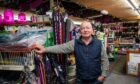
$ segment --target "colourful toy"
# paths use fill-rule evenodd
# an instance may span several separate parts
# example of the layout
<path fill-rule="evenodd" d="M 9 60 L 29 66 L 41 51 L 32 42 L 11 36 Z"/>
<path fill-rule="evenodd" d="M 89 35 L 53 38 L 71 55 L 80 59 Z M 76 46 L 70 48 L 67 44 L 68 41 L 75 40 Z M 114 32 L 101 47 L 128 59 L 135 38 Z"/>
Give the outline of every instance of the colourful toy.
<path fill-rule="evenodd" d="M 18 15 L 18 22 L 26 22 L 26 16 L 24 12 L 20 12 Z"/>
<path fill-rule="evenodd" d="M 14 23 L 14 15 L 12 10 L 10 9 L 5 9 L 4 12 L 4 22 L 5 24 L 9 24 Z"/>

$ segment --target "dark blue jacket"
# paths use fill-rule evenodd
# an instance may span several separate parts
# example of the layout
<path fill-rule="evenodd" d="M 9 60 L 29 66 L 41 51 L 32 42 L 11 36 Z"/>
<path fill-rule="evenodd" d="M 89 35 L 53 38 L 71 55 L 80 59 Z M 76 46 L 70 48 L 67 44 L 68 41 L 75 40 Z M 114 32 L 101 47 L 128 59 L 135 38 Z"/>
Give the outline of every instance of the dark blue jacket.
<path fill-rule="evenodd" d="M 85 44 L 81 39 L 80 37 L 80 39 L 76 39 L 75 41 L 74 52 L 76 59 L 76 68 L 77 66 L 76 71 L 77 77 L 80 79 L 94 79 L 100 76 L 101 74 L 101 51 L 102 45 L 101 41 L 96 39 L 96 38 L 93 37 L 91 42 L 87 45 L 85 45 Z"/>

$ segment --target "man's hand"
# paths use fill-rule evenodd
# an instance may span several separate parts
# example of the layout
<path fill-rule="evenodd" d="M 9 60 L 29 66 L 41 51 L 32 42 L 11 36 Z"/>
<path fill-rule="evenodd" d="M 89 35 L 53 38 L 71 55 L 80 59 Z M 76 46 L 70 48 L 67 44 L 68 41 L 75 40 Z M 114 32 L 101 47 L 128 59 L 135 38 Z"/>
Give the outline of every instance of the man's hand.
<path fill-rule="evenodd" d="M 35 50 L 38 54 L 42 54 L 45 53 L 46 50 L 44 46 L 37 44 L 33 44 L 32 46 L 34 50 L 35 48 Z"/>
<path fill-rule="evenodd" d="M 101 83 L 102 82 L 105 80 L 105 77 L 103 76 L 99 76 L 98 79 Z"/>

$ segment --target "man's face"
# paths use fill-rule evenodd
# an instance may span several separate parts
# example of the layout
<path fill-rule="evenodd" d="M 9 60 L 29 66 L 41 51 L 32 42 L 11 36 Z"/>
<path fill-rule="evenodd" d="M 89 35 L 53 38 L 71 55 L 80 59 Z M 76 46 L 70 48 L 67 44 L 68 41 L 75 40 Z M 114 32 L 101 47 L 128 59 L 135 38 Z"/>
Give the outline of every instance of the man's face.
<path fill-rule="evenodd" d="M 85 22 L 82 23 L 80 27 L 80 32 L 82 37 L 86 38 L 91 36 L 93 33 L 93 31 L 92 26 L 90 22 L 85 21 Z"/>

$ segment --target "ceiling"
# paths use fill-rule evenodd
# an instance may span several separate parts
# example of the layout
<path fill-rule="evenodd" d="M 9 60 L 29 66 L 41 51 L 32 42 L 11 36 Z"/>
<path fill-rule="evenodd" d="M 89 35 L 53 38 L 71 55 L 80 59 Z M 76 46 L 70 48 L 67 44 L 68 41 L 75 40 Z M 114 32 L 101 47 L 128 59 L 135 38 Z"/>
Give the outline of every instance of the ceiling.
<path fill-rule="evenodd" d="M 0 0 L 0 7 L 10 8 L 15 9 L 21 11 L 29 11 L 34 12 L 38 14 L 46 14 L 46 10 L 47 12 L 50 8 L 49 5 L 50 7 L 50 3 L 49 1 L 51 0 Z M 65 8 L 66 12 L 71 16 L 71 15 L 76 17 L 85 18 L 97 15 L 101 14 L 99 13 L 101 12 L 93 9 L 89 9 L 84 6 L 80 6 L 80 5 L 70 1 L 64 0 L 61 1 L 61 6 Z"/>
<path fill-rule="evenodd" d="M 122 21 L 120 19 L 109 14 L 107 15 L 101 13 L 100 10 L 97 10 L 93 8 L 88 7 L 84 5 L 80 5 L 79 3 L 76 3 L 70 0 L 68 1 L 69 0 L 65 0 L 61 2 L 62 6 L 62 8 L 63 6 L 70 17 L 71 18 L 72 18 L 76 20 L 80 20 L 84 19 L 82 20 L 86 19 L 95 20 L 102 23 L 119 22 Z M 75 18 L 76 17 L 78 18 Z"/>
<path fill-rule="evenodd" d="M 126 3 L 126 0 L 53 0 L 56 1 L 61 1 L 62 5 L 66 10 L 69 15 L 72 16 L 82 18 L 94 19 L 102 17 L 106 19 L 106 17 L 112 18 L 116 20 L 116 18 L 126 19 L 133 20 L 140 19 L 140 16 L 135 12 L 137 11 L 132 10 L 130 6 Z M 22 11 L 30 11 L 39 14 L 45 14 L 50 8 L 49 9 L 50 0 L 0 0 L 0 7 L 4 7 L 16 9 Z M 102 11 L 103 10 L 107 10 L 109 13 L 109 15 L 102 15 L 100 11 Z M 135 0 L 140 7 L 140 0 Z"/>
<path fill-rule="evenodd" d="M 125 19 L 133 20 L 140 19 L 140 15 L 137 14 L 135 10 L 132 10 L 130 6 L 126 1 L 127 0 L 69 0 L 71 1 L 86 7 L 88 8 L 95 9 L 100 11 L 103 10 L 107 10 L 109 13 L 110 14 L 113 16 L 120 18 Z M 140 0 L 134 0 L 138 5 L 139 7 L 140 5 Z"/>
<path fill-rule="evenodd" d="M 49 0 L 0 0 L 0 8 L 11 8 L 15 10 L 24 11 L 28 11 L 39 14 L 45 14 L 46 11 L 49 10 Z"/>
<path fill-rule="evenodd" d="M 64 7 L 66 11 L 69 15 L 69 16 L 73 16 L 81 18 L 86 18 L 94 16 L 97 16 L 101 14 L 100 11 L 94 10 L 96 9 L 87 8 L 84 6 L 82 6 L 73 2 L 67 1 L 62 1 L 61 4 L 62 2 L 62 7 Z"/>

